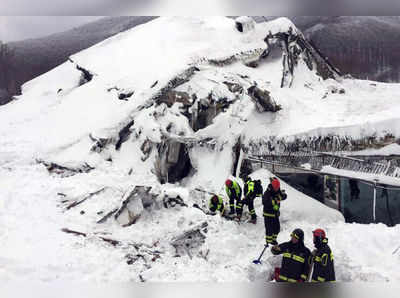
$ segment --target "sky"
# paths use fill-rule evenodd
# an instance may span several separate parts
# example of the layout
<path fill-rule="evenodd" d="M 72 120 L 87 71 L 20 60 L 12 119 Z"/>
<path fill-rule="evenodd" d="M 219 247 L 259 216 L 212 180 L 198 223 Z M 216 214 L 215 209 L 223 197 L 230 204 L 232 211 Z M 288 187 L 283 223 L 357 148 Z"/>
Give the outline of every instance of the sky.
<path fill-rule="evenodd" d="M 181 0 L 171 0 L 167 1 L 161 0 L 73 0 L 68 1 L 62 0 L 0 0 L 0 40 L 7 42 L 38 37 L 67 30 L 94 20 L 101 16 L 130 15 L 263 15 L 267 16 L 296 15 L 400 15 L 400 2 L 396 0 L 383 0 L 379 1 L 367 0 L 349 0 L 325 1 L 323 6 L 319 0 L 306 0 L 302 1 L 292 0 L 277 1 L 269 0 L 221 0 L 217 1 L 209 0 L 186 0 L 183 5 Z"/>
<path fill-rule="evenodd" d="M 400 4 L 398 0 L 341 0 L 331 1 L 309 0 L 297 1 L 299 0 L 284 0 L 280 1 L 270 0 L 221 0 L 217 1 L 207 0 L 187 0 L 183 1 L 179 0 L 96 0 L 71 0 L 67 1 L 63 0 L 0 0 L 0 13 L 3 15 L 23 15 L 27 16 L 32 15 L 64 15 L 167 15 L 244 15 L 314 15 L 395 15 L 400 13 Z"/>
<path fill-rule="evenodd" d="M 16 41 L 25 39 L 42 37 L 53 33 L 65 31 L 89 22 L 102 18 L 102 16 L 0 16 L 0 41 L 7 42 Z"/>

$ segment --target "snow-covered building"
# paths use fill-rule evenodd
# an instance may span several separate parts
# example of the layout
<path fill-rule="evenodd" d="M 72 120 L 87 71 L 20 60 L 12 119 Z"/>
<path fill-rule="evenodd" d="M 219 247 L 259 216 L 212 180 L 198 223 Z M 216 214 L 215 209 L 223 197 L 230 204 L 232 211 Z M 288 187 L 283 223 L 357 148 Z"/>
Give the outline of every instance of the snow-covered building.
<path fill-rule="evenodd" d="M 242 17 L 237 17 L 235 20 L 235 25 L 238 31 L 241 32 L 246 33 L 252 30 L 254 30 L 255 26 L 255 22 L 251 17 L 247 16 L 240 16 Z"/>
<path fill-rule="evenodd" d="M 360 140 L 373 139 L 379 142 L 391 135 L 393 144 L 400 139 L 400 109 L 395 94 L 400 94 L 400 85 L 343 78 L 307 41 L 298 29 L 286 17 L 258 24 L 244 34 L 236 29 L 236 20 L 224 17 L 162 17 L 119 34 L 72 56 L 65 63 L 25 84 L 18 99 L 0 108 L 0 241 L 0 280 L 54 281 L 58 279 L 80 281 L 264 281 L 280 260 L 266 253 L 262 266 L 255 266 L 251 263 L 265 244 L 261 200 L 254 202 L 259 219 L 256 224 L 236 223 L 206 213 L 211 192 L 224 196 L 224 181 L 228 176 L 244 185 L 235 173 L 241 150 L 259 149 L 282 152 L 287 148 L 319 150 L 345 143 L 348 150 Z M 399 260 L 393 261 L 392 252 L 396 245 L 400 226 L 346 224 L 341 213 L 296 190 L 282 179 L 282 186 L 287 191 L 288 199 L 282 203 L 279 242 L 287 241 L 293 228 L 302 228 L 305 232 L 305 244 L 312 248 L 312 230 L 320 226 L 326 230 L 335 255 L 338 281 L 400 281 Z M 265 189 L 272 174 L 265 168 L 247 174 L 261 180 Z M 324 142 L 331 135 L 347 142 Z"/>

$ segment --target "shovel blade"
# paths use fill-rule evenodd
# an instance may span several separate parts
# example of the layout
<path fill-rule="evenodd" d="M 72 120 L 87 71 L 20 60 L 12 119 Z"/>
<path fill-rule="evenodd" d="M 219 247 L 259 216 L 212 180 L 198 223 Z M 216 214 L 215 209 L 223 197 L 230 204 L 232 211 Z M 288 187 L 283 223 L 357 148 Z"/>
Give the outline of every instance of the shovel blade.
<path fill-rule="evenodd" d="M 261 264 L 261 261 L 259 260 L 253 260 L 253 263 L 256 264 Z"/>

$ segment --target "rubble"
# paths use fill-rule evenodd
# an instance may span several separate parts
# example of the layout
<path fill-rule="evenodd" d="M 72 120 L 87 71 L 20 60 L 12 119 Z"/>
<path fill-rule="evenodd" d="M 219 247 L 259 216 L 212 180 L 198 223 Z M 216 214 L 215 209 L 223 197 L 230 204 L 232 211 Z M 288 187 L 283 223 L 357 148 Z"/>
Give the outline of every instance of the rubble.
<path fill-rule="evenodd" d="M 202 245 L 205 242 L 208 224 L 206 221 L 192 228 L 175 237 L 171 241 L 171 245 L 175 248 L 177 257 L 186 254 L 191 258 L 198 252 L 198 250 Z"/>

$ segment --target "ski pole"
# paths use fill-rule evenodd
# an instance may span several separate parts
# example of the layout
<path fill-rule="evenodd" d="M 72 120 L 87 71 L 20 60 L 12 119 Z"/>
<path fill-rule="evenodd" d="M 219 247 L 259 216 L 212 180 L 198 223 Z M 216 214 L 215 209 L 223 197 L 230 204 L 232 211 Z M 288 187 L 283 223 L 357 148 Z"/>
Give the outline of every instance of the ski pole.
<path fill-rule="evenodd" d="M 257 260 L 253 260 L 253 263 L 256 264 L 261 264 L 261 261 L 260 260 L 263 255 L 265 251 L 268 246 L 268 244 L 265 244 L 265 245 L 258 259 Z"/>

